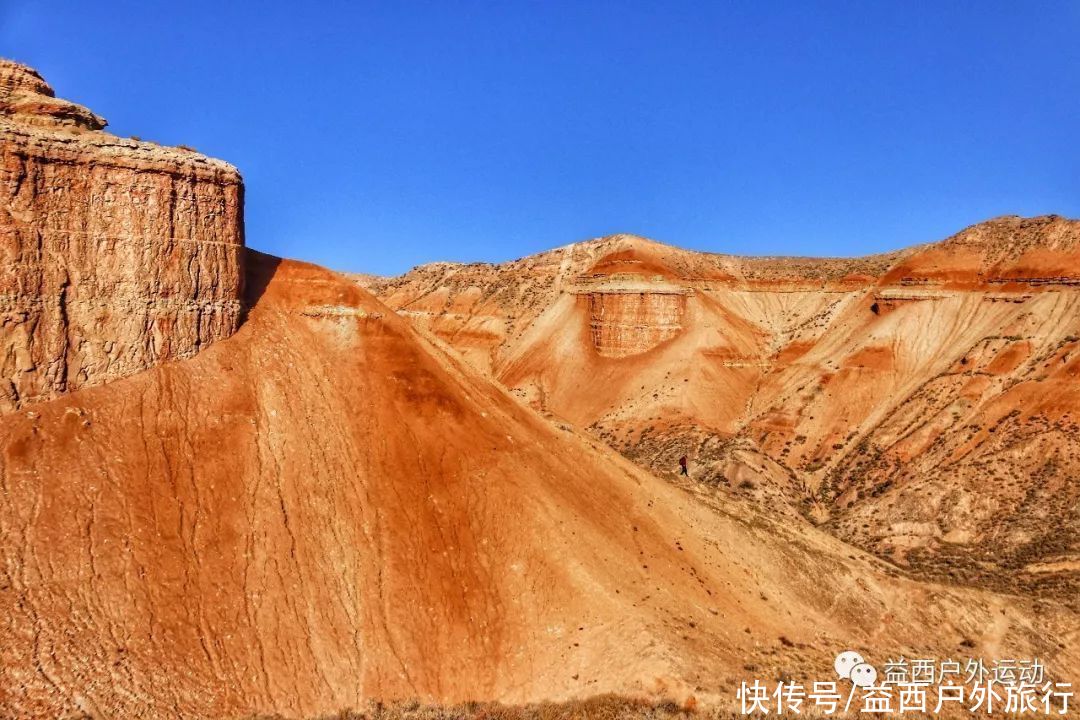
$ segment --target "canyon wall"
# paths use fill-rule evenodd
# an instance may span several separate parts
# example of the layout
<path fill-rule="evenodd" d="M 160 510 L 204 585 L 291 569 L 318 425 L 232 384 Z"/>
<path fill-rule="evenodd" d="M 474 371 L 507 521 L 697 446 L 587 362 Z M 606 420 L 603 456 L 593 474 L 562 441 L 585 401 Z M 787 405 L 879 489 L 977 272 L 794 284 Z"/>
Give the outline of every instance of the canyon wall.
<path fill-rule="evenodd" d="M 85 108 L 53 97 L 52 90 L 36 72 L 16 63 L 0 59 L 0 394 L 0 413 L 70 391 L 122 377 L 167 360 L 191 356 L 207 344 L 234 333 L 241 319 L 243 231 L 243 187 L 240 175 L 231 165 L 188 150 L 115 137 L 100 130 L 106 122 Z"/>

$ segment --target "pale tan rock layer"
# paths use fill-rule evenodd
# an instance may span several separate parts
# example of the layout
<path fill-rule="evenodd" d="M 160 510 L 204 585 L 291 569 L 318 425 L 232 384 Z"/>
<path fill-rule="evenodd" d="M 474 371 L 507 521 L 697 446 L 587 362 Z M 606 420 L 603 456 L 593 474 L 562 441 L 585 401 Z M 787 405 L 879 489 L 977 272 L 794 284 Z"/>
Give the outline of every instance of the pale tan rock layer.
<path fill-rule="evenodd" d="M 18 64 L 0 60 L 0 346 L 0 412 L 139 371 L 164 360 L 190 356 L 204 346 L 235 332 L 241 316 L 243 224 L 243 184 L 233 166 L 189 151 L 118 138 L 97 130 L 105 123 L 78 106 L 51 98 L 51 89 L 36 73 Z"/>

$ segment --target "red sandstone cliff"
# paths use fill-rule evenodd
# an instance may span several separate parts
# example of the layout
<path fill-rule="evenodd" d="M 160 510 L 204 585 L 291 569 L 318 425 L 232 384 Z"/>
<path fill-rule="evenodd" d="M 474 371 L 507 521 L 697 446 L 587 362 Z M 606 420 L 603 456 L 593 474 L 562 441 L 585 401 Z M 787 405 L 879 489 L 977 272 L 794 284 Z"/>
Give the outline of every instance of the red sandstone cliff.
<path fill-rule="evenodd" d="M 226 163 L 190 151 L 119 138 L 101 131 L 106 122 L 85 108 L 53 97 L 53 91 L 34 70 L 0 59 L 0 366 L 0 412 L 140 371 L 164 360 L 191 356 L 207 344 L 232 334 L 239 325 L 243 242 L 243 184 L 237 171 Z"/>

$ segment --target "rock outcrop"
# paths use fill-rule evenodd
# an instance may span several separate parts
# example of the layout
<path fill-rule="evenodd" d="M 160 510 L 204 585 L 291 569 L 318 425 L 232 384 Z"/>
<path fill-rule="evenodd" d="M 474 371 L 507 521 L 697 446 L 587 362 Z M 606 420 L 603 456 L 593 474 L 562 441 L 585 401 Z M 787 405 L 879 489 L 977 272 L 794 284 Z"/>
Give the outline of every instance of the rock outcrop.
<path fill-rule="evenodd" d="M 83 106 L 56 97 L 52 88 L 33 68 L 0 58 L 0 117 L 27 125 L 33 125 L 48 128 L 61 127 L 91 130 L 101 130 L 107 125 L 106 121 Z"/>
<path fill-rule="evenodd" d="M 690 291 L 679 283 L 670 281 L 674 273 L 660 261 L 646 253 L 635 253 L 632 249 L 607 255 L 578 279 L 575 292 L 587 308 L 592 342 L 598 356 L 620 358 L 644 353 L 677 336 L 683 329 L 683 318 L 686 311 L 686 297 Z"/>
<path fill-rule="evenodd" d="M 599 354 L 606 357 L 623 357 L 643 353 L 676 336 L 683 329 L 681 324 L 686 305 L 684 293 L 675 290 L 667 291 L 644 287 L 589 292 L 583 295 L 587 298 L 591 334 L 594 346 Z"/>
<path fill-rule="evenodd" d="M 79 105 L 55 98 L 49 85 L 32 69 L 6 60 L 0 62 L 0 324 L 0 413 L 139 371 L 166 360 L 191 356 L 205 345 L 234 333 L 241 318 L 243 230 L 243 184 L 233 166 L 188 150 L 119 138 L 101 131 L 105 121 Z"/>

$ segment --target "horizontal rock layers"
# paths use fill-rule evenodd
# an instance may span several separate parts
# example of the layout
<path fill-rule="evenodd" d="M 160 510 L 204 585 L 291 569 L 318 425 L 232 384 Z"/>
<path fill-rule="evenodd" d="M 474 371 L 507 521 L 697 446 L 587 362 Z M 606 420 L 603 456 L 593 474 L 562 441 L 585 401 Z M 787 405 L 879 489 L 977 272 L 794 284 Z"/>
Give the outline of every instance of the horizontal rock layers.
<path fill-rule="evenodd" d="M 81 106 L 53 98 L 51 88 L 33 71 L 13 62 L 0 62 L 0 412 L 137 372 L 165 360 L 190 356 L 209 343 L 234 333 L 241 316 L 243 225 L 243 184 L 233 166 L 189 151 L 118 138 L 100 131 L 105 122 Z"/>
<path fill-rule="evenodd" d="M 653 292 L 644 289 L 640 291 L 594 292 L 587 294 L 590 320 L 590 330 L 594 346 L 599 354 L 606 357 L 623 357 L 643 353 L 676 336 L 682 329 L 682 321 L 686 305 L 685 295 L 677 292 Z"/>

